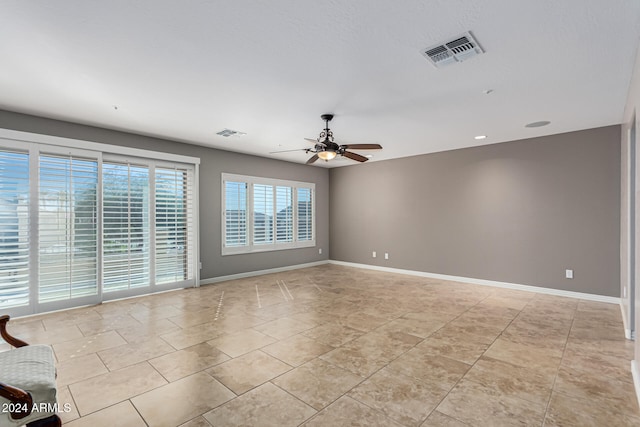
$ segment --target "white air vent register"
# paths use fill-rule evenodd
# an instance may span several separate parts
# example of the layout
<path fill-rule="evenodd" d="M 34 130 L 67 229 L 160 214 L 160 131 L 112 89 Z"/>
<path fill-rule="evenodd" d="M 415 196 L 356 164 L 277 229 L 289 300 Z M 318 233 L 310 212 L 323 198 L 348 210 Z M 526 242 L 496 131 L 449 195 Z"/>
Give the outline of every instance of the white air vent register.
<path fill-rule="evenodd" d="M 422 54 L 437 68 L 452 64 L 457 62 L 461 62 L 478 55 L 484 52 L 470 32 L 467 32 L 448 41 L 422 50 Z"/>

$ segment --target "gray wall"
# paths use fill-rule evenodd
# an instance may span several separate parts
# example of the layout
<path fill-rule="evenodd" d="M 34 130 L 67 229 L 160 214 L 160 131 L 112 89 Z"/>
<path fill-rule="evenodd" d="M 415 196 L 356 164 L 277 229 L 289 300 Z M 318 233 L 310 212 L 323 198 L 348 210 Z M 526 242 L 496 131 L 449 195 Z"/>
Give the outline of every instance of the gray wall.
<path fill-rule="evenodd" d="M 620 296 L 620 125 L 582 131 L 334 169 L 330 170 L 330 257 L 335 260 L 544 287 L 610 296 Z M 574 279 L 565 279 L 565 269 L 574 269 Z M 383 260 L 384 252 L 389 252 L 390 260 Z M 372 251 L 377 251 L 378 257 L 372 259 Z"/>
<path fill-rule="evenodd" d="M 329 175 L 327 169 L 297 164 L 170 141 L 43 118 L 0 110 L 0 128 L 16 130 L 130 147 L 192 156 L 201 158 L 200 177 L 200 239 L 202 268 L 201 279 L 206 279 L 233 274 L 305 263 L 326 260 L 328 256 L 328 247 L 329 227 L 328 223 Z M 221 172 L 316 183 L 316 213 L 317 247 L 248 254 L 221 256 Z M 323 248 L 323 255 L 318 255 L 318 248 Z"/>
<path fill-rule="evenodd" d="M 0 110 L 0 127 L 23 131 L 194 156 L 201 158 L 200 235 L 203 279 L 323 260 L 331 253 L 331 259 L 451 275 L 532 285 L 612 296 L 620 296 L 620 126 L 614 126 L 546 137 L 333 169 L 318 168 L 43 118 Z M 221 256 L 221 227 L 220 176 L 223 172 L 311 182 L 316 183 L 317 247 L 243 255 Z M 575 279 L 563 278 L 565 268 L 574 269 Z M 378 259 L 370 258 L 373 250 L 378 251 Z M 383 252 L 389 252 L 390 260 L 384 260 Z"/>

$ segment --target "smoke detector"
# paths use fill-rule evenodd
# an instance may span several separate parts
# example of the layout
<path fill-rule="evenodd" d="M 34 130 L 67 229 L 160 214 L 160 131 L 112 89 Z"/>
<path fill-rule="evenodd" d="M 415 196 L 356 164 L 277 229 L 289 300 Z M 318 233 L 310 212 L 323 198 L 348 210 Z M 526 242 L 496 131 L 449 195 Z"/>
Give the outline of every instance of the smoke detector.
<path fill-rule="evenodd" d="M 459 62 L 462 62 L 470 58 L 478 55 L 484 53 L 482 49 L 470 32 L 466 32 L 448 41 L 423 49 L 421 53 L 437 68 L 439 68 Z"/>

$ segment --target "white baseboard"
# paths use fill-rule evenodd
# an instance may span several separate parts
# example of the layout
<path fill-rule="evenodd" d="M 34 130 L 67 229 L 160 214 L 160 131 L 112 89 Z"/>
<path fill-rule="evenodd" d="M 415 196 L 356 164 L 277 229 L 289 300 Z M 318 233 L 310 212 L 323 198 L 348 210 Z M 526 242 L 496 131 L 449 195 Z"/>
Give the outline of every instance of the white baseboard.
<path fill-rule="evenodd" d="M 274 273 L 299 269 L 323 265 L 330 262 L 327 260 L 308 263 L 261 270 L 245 272 L 241 273 L 199 280 L 200 285 L 204 285 L 222 282 L 225 281 L 239 279 Z"/>
<path fill-rule="evenodd" d="M 467 283 L 485 286 L 489 286 L 553 295 L 580 299 L 607 303 L 620 304 L 621 298 L 607 296 L 548 288 L 519 284 L 456 276 L 393 268 L 333 260 L 329 260 L 330 264 L 381 271 L 386 272 L 410 275 L 429 278 Z"/>
<path fill-rule="evenodd" d="M 638 360 L 632 360 L 631 363 L 631 369 L 634 386 L 639 405 L 640 405 L 640 370 Z"/>
<path fill-rule="evenodd" d="M 632 331 L 628 324 L 627 314 L 625 308 L 625 306 L 621 299 L 620 306 L 621 314 L 623 322 L 623 325 L 625 333 L 625 338 L 632 341 L 633 337 Z"/>

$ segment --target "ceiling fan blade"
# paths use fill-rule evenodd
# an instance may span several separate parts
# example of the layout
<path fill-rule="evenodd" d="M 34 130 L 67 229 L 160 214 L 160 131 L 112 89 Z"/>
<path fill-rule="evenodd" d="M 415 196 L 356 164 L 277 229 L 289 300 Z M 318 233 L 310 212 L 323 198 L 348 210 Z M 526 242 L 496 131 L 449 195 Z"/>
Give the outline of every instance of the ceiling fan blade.
<path fill-rule="evenodd" d="M 319 158 L 318 154 L 313 154 L 315 155 L 311 157 L 306 163 L 307 164 L 311 164 L 315 162 Z"/>
<path fill-rule="evenodd" d="M 384 148 L 381 145 L 377 144 L 347 144 L 341 146 L 345 148 L 346 149 L 359 149 L 357 150 L 366 149 L 380 149 Z"/>
<path fill-rule="evenodd" d="M 269 153 L 269 154 L 282 153 L 288 152 L 301 151 L 306 151 L 309 149 L 302 148 L 304 149 L 299 149 L 285 150 L 270 152 Z"/>
<path fill-rule="evenodd" d="M 343 154 L 343 156 L 347 157 L 353 160 L 360 162 L 365 162 L 369 159 L 368 158 L 352 152 L 346 151 Z"/>

